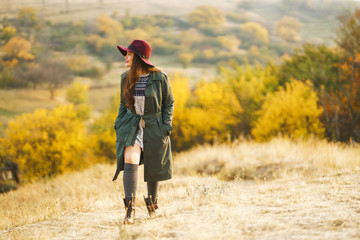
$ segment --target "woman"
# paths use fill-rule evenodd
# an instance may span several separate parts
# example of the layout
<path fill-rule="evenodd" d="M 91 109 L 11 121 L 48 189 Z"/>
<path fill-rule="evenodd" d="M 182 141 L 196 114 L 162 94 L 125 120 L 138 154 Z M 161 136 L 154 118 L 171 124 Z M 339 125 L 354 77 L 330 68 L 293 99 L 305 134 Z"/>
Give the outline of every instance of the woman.
<path fill-rule="evenodd" d="M 121 102 L 115 124 L 116 135 L 117 169 L 113 181 L 116 180 L 120 171 L 124 169 L 123 180 L 125 195 L 124 201 L 126 212 L 124 223 L 133 223 L 134 219 L 137 182 L 137 173 L 139 164 L 144 164 L 144 181 L 147 182 L 148 196 L 144 199 L 150 216 L 154 215 L 157 208 L 157 199 L 159 186 L 158 182 L 172 178 L 172 161 L 170 137 L 169 136 L 172 129 L 172 120 L 174 105 L 174 100 L 169 81 L 167 75 L 159 70 L 148 60 L 151 53 L 151 48 L 149 44 L 142 40 L 135 40 L 126 48 L 117 45 L 118 50 L 125 56 L 125 66 L 131 68 L 121 76 Z"/>

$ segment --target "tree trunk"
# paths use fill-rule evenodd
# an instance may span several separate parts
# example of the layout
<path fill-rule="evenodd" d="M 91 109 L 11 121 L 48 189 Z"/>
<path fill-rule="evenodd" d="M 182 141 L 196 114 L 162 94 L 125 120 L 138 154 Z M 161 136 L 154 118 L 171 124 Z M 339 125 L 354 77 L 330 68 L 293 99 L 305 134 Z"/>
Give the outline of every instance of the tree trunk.
<path fill-rule="evenodd" d="M 331 122 L 327 113 L 325 105 L 324 96 L 322 94 L 318 94 L 320 95 L 320 103 L 323 109 L 324 117 L 325 117 L 326 129 L 326 135 L 331 139 L 329 140 L 333 140 L 333 138 L 331 128 Z"/>

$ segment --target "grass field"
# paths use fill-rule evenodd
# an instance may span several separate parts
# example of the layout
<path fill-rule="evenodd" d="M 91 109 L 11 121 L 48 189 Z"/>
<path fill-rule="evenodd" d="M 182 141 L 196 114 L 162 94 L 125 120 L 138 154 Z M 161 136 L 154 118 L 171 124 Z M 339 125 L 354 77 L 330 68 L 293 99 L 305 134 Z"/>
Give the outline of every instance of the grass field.
<path fill-rule="evenodd" d="M 16 190 L 0 196 L 0 226 L 0 239 L 218 239 L 360 239 L 360 190 L 359 185 L 360 149 L 358 145 L 351 146 L 314 140 L 294 142 L 284 139 L 275 139 L 268 143 L 256 143 L 243 140 L 227 145 L 203 146 L 175 155 L 175 174 L 174 179 L 160 183 L 159 217 L 149 220 L 141 195 L 146 194 L 146 186 L 142 181 L 142 166 L 139 175 L 138 201 L 136 211 L 136 224 L 125 226 L 121 224 L 124 213 L 121 197 L 123 192 L 121 177 L 116 183 L 110 182 L 116 166 L 110 165 L 97 165 L 82 172 L 68 173 L 53 179 L 25 185 Z"/>

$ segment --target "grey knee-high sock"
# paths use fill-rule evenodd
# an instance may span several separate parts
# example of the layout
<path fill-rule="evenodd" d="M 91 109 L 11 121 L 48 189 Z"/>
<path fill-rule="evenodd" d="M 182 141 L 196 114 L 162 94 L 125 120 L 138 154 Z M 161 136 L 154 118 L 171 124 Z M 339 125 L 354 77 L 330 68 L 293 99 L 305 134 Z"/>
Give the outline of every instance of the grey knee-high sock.
<path fill-rule="evenodd" d="M 156 202 L 157 198 L 158 191 L 159 187 L 159 183 L 157 181 L 155 182 L 147 182 L 148 198 L 150 199 L 151 197 L 151 201 L 154 203 Z"/>
<path fill-rule="evenodd" d="M 130 199 L 132 199 L 136 195 L 138 172 L 138 164 L 131 164 L 125 163 L 124 166 L 123 182 L 125 194 L 125 198 Z"/>

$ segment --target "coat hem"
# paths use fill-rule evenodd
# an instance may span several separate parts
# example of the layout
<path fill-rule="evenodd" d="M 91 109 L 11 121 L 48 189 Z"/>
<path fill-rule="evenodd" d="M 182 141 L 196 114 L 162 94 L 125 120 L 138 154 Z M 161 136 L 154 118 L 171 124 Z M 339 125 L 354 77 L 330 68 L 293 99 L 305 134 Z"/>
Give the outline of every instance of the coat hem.
<path fill-rule="evenodd" d="M 157 179 L 153 178 L 144 178 L 144 182 L 150 182 L 163 181 L 172 179 L 172 176 L 165 176 L 167 177 L 155 178 Z"/>

